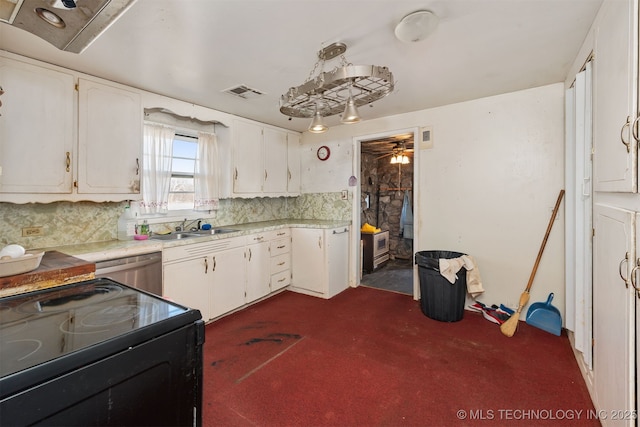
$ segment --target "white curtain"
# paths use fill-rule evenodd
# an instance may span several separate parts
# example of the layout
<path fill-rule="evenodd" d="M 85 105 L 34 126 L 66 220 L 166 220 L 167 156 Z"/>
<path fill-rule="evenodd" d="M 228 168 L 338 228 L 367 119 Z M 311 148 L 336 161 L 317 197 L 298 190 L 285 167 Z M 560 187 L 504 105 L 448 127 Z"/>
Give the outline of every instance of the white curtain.
<path fill-rule="evenodd" d="M 141 213 L 150 214 L 167 213 L 168 207 L 169 186 L 171 177 L 172 155 L 173 140 L 175 135 L 175 129 L 163 125 L 150 123 L 145 123 L 144 128 L 144 144 L 142 194 L 142 200 L 140 204 Z"/>
<path fill-rule="evenodd" d="M 219 182 L 220 182 L 218 162 L 218 148 L 216 135 L 210 133 L 198 132 L 198 151 L 195 166 L 194 176 L 195 186 L 195 191 L 194 210 L 199 211 L 204 211 L 217 210 L 219 205 Z"/>

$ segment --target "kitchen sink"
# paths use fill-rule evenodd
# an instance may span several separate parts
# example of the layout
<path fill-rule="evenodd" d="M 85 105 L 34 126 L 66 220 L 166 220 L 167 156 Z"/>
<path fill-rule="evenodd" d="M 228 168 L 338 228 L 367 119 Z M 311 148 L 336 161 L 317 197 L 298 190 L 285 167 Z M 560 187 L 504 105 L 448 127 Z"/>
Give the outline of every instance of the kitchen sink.
<path fill-rule="evenodd" d="M 210 235 L 219 234 L 230 233 L 235 232 L 240 230 L 229 228 L 216 228 L 208 230 L 197 230 L 186 232 L 180 232 L 161 235 L 159 234 L 154 234 L 149 238 L 156 240 L 170 241 L 191 238 L 202 237 Z"/>
<path fill-rule="evenodd" d="M 197 237 L 198 236 L 190 233 L 172 233 L 170 234 L 163 234 L 165 235 L 158 234 L 154 234 L 150 236 L 151 239 L 158 240 L 176 240 L 188 238 Z"/>
<path fill-rule="evenodd" d="M 189 231 L 188 234 L 193 234 L 197 236 L 207 235 L 218 234 L 230 233 L 239 231 L 238 229 L 228 228 L 211 228 L 213 229 L 205 230 L 201 230 Z"/>

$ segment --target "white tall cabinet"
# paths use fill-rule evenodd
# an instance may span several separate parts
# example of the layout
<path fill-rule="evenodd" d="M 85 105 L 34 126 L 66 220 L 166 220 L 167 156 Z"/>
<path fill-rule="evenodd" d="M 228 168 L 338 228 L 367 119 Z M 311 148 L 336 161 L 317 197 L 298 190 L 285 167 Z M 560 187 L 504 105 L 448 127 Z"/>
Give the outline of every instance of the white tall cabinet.
<path fill-rule="evenodd" d="M 629 415 L 615 420 L 612 413 L 632 414 L 638 409 L 636 377 L 638 334 L 640 330 L 635 324 L 640 312 L 639 300 L 633 288 L 640 276 L 638 253 L 637 230 L 637 216 L 640 209 L 640 197 L 638 193 L 638 167 L 637 162 L 638 136 L 638 0 L 604 0 L 594 26 L 593 92 L 593 165 L 594 171 L 593 244 L 593 382 L 591 390 L 596 409 L 605 411 L 609 416 L 601 421 L 604 426 L 616 425 L 635 426 L 635 418 Z"/>

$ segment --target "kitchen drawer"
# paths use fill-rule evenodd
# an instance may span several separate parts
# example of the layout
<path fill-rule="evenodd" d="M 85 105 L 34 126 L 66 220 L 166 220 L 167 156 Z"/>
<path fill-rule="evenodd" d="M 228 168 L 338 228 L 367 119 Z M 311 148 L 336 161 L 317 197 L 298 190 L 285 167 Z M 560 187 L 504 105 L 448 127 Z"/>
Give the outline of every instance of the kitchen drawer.
<path fill-rule="evenodd" d="M 272 257 L 275 256 L 290 252 L 291 242 L 290 236 L 289 237 L 281 238 L 276 240 L 272 240 L 270 245 L 271 255 Z"/>
<path fill-rule="evenodd" d="M 283 288 L 289 285 L 291 280 L 291 275 L 290 270 L 286 270 L 271 276 L 271 290 L 272 292 Z"/>
<path fill-rule="evenodd" d="M 281 228 L 283 229 L 279 229 L 267 232 L 265 234 L 269 240 L 273 240 L 282 238 L 286 237 L 290 237 L 291 233 L 290 228 Z"/>
<path fill-rule="evenodd" d="M 289 253 L 285 253 L 271 258 L 271 266 L 270 270 L 271 274 L 278 273 L 285 270 L 289 270 L 291 261 Z"/>
<path fill-rule="evenodd" d="M 183 259 L 203 256 L 207 256 L 213 253 L 246 245 L 245 244 L 245 237 L 232 237 L 228 238 L 223 238 L 200 243 L 195 243 L 199 238 L 185 239 L 190 242 L 182 245 L 163 249 L 163 263 L 170 262 Z"/>

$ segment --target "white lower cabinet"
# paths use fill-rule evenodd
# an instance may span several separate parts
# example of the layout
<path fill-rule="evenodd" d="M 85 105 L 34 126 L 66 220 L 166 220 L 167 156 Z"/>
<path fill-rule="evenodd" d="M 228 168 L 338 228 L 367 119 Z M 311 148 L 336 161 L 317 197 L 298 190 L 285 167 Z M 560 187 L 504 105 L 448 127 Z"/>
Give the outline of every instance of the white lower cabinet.
<path fill-rule="evenodd" d="M 240 247 L 212 254 L 211 310 L 211 318 L 215 318 L 236 309 L 244 304 L 245 300 L 245 251 L 243 247 Z"/>
<path fill-rule="evenodd" d="M 163 297 L 188 307 L 200 310 L 203 320 L 210 320 L 212 311 L 211 308 L 208 269 L 209 258 L 206 254 L 196 258 L 183 260 L 179 262 L 163 265 Z"/>
<path fill-rule="evenodd" d="M 255 234 L 248 237 L 246 251 L 246 298 L 245 302 L 249 303 L 270 294 L 270 265 L 269 242 L 264 234 Z"/>
<path fill-rule="evenodd" d="M 628 210 L 595 204 L 594 209 L 594 260 L 593 293 L 593 378 L 596 408 L 610 415 L 614 413 L 632 413 L 635 409 L 635 347 L 634 306 L 636 298 L 632 284 L 638 285 L 638 269 L 633 268 L 639 264 L 634 236 L 636 213 Z M 610 418 L 601 421 L 603 425 L 634 425 L 634 421 L 630 416 L 617 420 Z M 631 277 L 632 270 L 636 277 L 632 282 Z"/>
<path fill-rule="evenodd" d="M 240 307 L 244 304 L 245 290 L 245 237 L 236 237 L 200 243 L 188 244 L 163 250 L 163 296 L 185 306 L 200 310 L 203 320 L 207 321 Z"/>
<path fill-rule="evenodd" d="M 349 235 L 349 226 L 330 229 L 292 228 L 292 275 L 291 290 L 328 299 L 343 291 L 349 286 L 348 275 Z"/>
<path fill-rule="evenodd" d="M 289 285 L 291 279 L 290 236 L 289 228 L 262 233 L 258 233 L 247 236 L 226 238 L 202 243 L 190 243 L 163 249 L 163 296 L 183 305 L 200 310 L 204 321 L 209 321 L 267 296 L 271 293 L 280 290 Z"/>
<path fill-rule="evenodd" d="M 290 229 L 282 229 L 272 233 L 270 241 L 270 272 L 271 276 L 270 283 L 271 292 L 277 291 L 286 287 L 291 284 L 291 236 Z"/>

